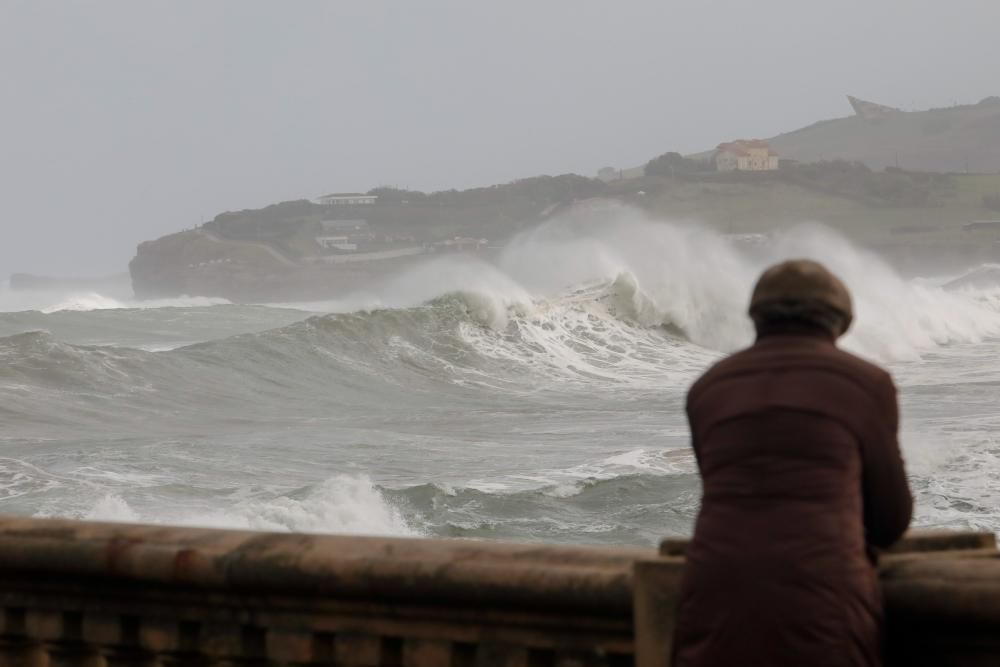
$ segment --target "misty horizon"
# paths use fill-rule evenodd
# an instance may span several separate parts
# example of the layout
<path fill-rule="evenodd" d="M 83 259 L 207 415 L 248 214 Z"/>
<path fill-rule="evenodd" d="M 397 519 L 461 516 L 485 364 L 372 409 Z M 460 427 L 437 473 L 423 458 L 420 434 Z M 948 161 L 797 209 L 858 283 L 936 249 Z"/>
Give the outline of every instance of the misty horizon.
<path fill-rule="evenodd" d="M 65 275 L 123 272 L 138 243 L 200 224 L 223 211 L 244 209 L 336 191 L 364 191 L 384 184 L 427 191 L 480 186 L 543 174 L 576 173 L 592 177 L 600 167 L 633 168 L 666 151 L 697 152 L 738 137 L 767 137 L 825 119 L 851 115 L 846 94 L 909 110 L 972 103 L 998 92 L 991 69 L 971 65 L 1000 61 L 1000 48 L 990 34 L 1000 9 L 988 2 L 965 2 L 942 7 L 928 2 L 815 6 L 782 1 L 754 5 L 633 2 L 622 5 L 559 3 L 479 7 L 443 2 L 411 6 L 392 3 L 236 3 L 151 5 L 120 2 L 55 4 L 9 2 L 0 7 L 5 119 L 0 175 L 5 185 L 0 211 L 6 236 L 0 256 L 0 275 L 18 271 Z M 760 38 L 744 47 L 746 34 Z"/>

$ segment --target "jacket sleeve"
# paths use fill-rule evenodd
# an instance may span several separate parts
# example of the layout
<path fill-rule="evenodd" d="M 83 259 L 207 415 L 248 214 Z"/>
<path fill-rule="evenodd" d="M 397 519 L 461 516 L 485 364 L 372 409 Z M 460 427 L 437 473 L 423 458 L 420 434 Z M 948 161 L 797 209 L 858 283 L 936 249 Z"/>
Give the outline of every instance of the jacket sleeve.
<path fill-rule="evenodd" d="M 879 548 L 887 548 L 900 538 L 908 526 L 912 515 L 912 499 L 898 442 L 898 406 L 895 386 L 887 374 L 884 380 L 878 384 L 875 403 L 870 407 L 873 413 L 868 432 L 862 443 L 864 523 L 867 543 Z"/>

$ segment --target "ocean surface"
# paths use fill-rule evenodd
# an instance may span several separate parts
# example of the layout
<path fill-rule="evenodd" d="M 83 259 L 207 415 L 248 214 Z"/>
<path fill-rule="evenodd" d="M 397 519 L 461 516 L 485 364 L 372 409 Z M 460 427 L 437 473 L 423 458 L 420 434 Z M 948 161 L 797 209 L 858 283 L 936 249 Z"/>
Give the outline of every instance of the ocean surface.
<path fill-rule="evenodd" d="M 768 262 L 789 257 L 817 257 L 843 276 L 856 297 L 857 323 L 843 345 L 890 368 L 899 387 L 903 413 L 901 440 L 917 503 L 917 525 L 1000 530 L 1000 281 L 996 267 L 970 267 L 966 275 L 902 278 L 878 258 L 821 227 L 804 226 L 747 244 L 693 227 L 628 220 L 601 224 L 556 222 L 522 235 L 490 262 L 469 254 L 440 257 L 358 293 L 325 303 L 237 305 L 198 296 L 151 302 L 95 293 L 0 292 L 0 513 L 277 530 L 642 545 L 691 531 L 701 494 L 682 409 L 688 385 L 715 359 L 752 341 L 752 329 L 743 311 L 754 279 Z"/>

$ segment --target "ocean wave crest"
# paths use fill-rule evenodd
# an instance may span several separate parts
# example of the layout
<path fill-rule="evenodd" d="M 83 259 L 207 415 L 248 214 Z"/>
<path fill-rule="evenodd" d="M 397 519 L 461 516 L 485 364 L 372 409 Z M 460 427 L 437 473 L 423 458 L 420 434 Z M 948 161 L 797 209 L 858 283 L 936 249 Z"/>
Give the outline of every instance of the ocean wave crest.
<path fill-rule="evenodd" d="M 226 508 L 175 510 L 153 509 L 130 503 L 119 492 L 109 491 L 103 493 L 89 506 L 78 512 L 78 518 L 98 521 L 164 523 L 174 525 L 272 531 L 287 531 L 312 533 L 402 536 L 414 536 L 418 534 L 408 523 L 401 512 L 367 476 L 338 475 L 313 485 L 291 492 L 236 503 Z"/>
<path fill-rule="evenodd" d="M 527 399 L 539 393 L 592 392 L 599 388 L 624 387 L 638 392 L 679 391 L 723 353 L 750 343 L 754 334 L 744 309 L 752 283 L 763 266 L 777 258 L 804 256 L 823 260 L 851 286 L 857 307 L 856 325 L 843 342 L 847 348 L 882 362 L 919 359 L 952 343 L 973 343 L 1000 335 L 1000 288 L 948 289 L 902 278 L 876 257 L 823 228 L 805 227 L 776 235 L 764 250 L 747 251 L 719 236 L 694 228 L 632 221 L 581 230 L 571 239 L 565 223 L 554 223 L 517 238 L 494 266 L 474 257 L 435 260 L 390 283 L 381 307 L 321 315 L 259 332 L 226 337 L 155 353 L 118 346 L 71 345 L 41 331 L 0 338 L 0 399 L 14 426 L 73 424 L 73 420 L 168 421 L 175 417 L 251 419 L 260 411 L 303 416 L 381 404 L 432 405 L 447 401 L 456 407 L 488 404 L 497 391 Z M 250 318 L 257 310 L 225 310 Z"/>

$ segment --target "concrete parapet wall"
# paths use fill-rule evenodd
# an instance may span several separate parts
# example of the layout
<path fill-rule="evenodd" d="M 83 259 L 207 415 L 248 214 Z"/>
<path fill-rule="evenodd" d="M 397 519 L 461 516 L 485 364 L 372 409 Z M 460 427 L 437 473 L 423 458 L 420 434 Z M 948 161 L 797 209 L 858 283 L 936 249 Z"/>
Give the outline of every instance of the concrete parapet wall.
<path fill-rule="evenodd" d="M 886 604 L 887 650 L 893 665 L 937 666 L 942 665 L 975 666 L 1000 665 L 1000 562 L 995 553 L 990 557 L 964 558 L 933 557 L 928 554 L 921 558 L 901 558 L 889 561 L 882 569 L 882 582 Z"/>
<path fill-rule="evenodd" d="M 363 667 L 589 667 L 666 666 L 678 584 L 683 568 L 683 543 L 671 543 L 678 554 L 661 556 L 655 550 L 574 547 L 449 540 L 396 539 L 264 533 L 0 517 L 0 665 L 339 665 Z M 913 535 L 898 553 L 888 556 L 883 570 L 891 653 L 907 665 L 940 664 L 977 665 L 985 646 L 1000 650 L 1000 566 L 992 536 L 971 534 Z M 927 662 L 930 651 L 900 650 L 902 640 L 910 647 L 940 639 L 935 662 Z"/>
<path fill-rule="evenodd" d="M 653 551 L 506 544 L 465 541 L 396 539 L 278 534 L 9 518 L 0 521 L 0 665 L 355 665 L 359 667 L 486 666 L 627 665 L 632 663 L 631 586 L 633 561 Z"/>

